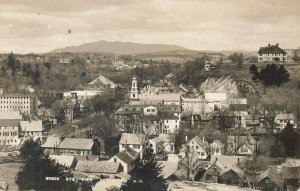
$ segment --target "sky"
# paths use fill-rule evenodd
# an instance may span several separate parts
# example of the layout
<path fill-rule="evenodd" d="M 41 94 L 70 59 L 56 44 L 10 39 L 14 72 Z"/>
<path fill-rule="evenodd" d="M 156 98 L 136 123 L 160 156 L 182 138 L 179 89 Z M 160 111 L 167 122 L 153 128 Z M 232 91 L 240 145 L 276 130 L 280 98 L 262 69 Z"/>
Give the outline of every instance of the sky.
<path fill-rule="evenodd" d="M 55 49 L 102 40 L 111 41 L 133 42 L 149 44 L 169 44 L 182 46 L 194 50 L 236 50 L 257 51 L 259 47 L 277 43 L 283 48 L 300 48 L 300 0 L 0 0 L 0 53 L 6 53 L 12 51 L 16 53 L 43 53 Z"/>

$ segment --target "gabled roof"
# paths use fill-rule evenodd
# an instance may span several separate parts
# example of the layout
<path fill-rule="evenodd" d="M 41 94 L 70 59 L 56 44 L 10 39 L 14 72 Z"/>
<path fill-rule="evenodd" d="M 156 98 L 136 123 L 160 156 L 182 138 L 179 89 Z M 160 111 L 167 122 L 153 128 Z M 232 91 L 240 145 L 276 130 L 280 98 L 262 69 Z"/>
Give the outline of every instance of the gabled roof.
<path fill-rule="evenodd" d="M 77 161 L 75 157 L 74 156 L 60 155 L 49 155 L 50 159 L 56 160 L 55 161 L 59 164 L 65 166 L 69 168 L 72 167 L 72 166 L 75 160 L 76 161 Z"/>
<path fill-rule="evenodd" d="M 22 131 L 27 132 L 42 132 L 43 128 L 42 121 L 20 121 L 20 124 Z"/>
<path fill-rule="evenodd" d="M 232 171 L 236 173 L 236 175 L 237 173 L 239 177 L 242 178 L 244 177 L 245 173 L 244 171 L 235 165 L 234 164 L 231 168 L 227 168 L 223 169 L 220 173 L 220 175 L 226 174 L 227 172 Z"/>
<path fill-rule="evenodd" d="M 121 138 L 119 142 L 119 144 L 137 144 L 139 145 L 143 143 L 142 141 L 145 139 L 145 135 L 143 134 L 126 133 L 122 133 Z"/>
<path fill-rule="evenodd" d="M 93 139 L 79 138 L 64 138 L 64 140 L 60 143 L 59 148 L 66 149 L 70 149 L 87 150 L 91 150 L 93 145 Z"/>
<path fill-rule="evenodd" d="M 19 126 L 20 119 L 0 119 L 0 127 L 6 127 L 4 126 L 11 127 Z"/>
<path fill-rule="evenodd" d="M 109 86 L 111 88 L 115 88 L 116 86 L 116 84 L 112 81 L 104 76 L 100 75 L 99 77 L 95 79 L 91 82 L 88 84 L 91 85 L 97 84 L 101 83 L 101 84 Z"/>
<path fill-rule="evenodd" d="M 56 147 L 57 148 L 60 143 L 60 138 L 58 137 L 48 136 L 50 137 L 47 137 L 45 142 L 42 145 L 43 148 L 52 148 Z"/>
<path fill-rule="evenodd" d="M 117 153 L 119 154 L 114 155 L 122 161 L 128 164 L 129 164 L 138 159 L 140 155 L 140 154 L 131 148 L 129 147 L 126 148 L 126 149 L 121 152 Z"/>
<path fill-rule="evenodd" d="M 277 114 L 275 118 L 275 120 L 295 120 L 294 114 L 288 113 L 279 113 L 281 114 Z"/>
<path fill-rule="evenodd" d="M 160 174 L 162 175 L 164 179 L 167 179 L 168 178 L 176 172 L 178 168 L 178 162 L 161 161 L 160 161 L 158 161 L 159 166 L 163 169 L 162 170 Z"/>
<path fill-rule="evenodd" d="M 269 45 L 271 46 L 260 47 L 259 52 L 258 50 L 258 54 L 285 54 L 287 53 L 278 46 L 276 45 Z"/>
<path fill-rule="evenodd" d="M 224 144 L 220 141 L 218 140 L 214 140 L 214 141 L 210 143 L 210 148 L 220 148 L 224 148 Z M 213 146 L 214 142 L 215 143 L 218 145 L 215 147 Z"/>
<path fill-rule="evenodd" d="M 257 183 L 258 182 L 259 182 L 268 177 L 269 177 L 272 182 L 277 183 L 278 178 L 279 179 L 282 179 L 282 176 L 281 171 L 282 167 L 280 166 L 271 166 L 270 168 L 262 172 L 258 177 Z"/>
<path fill-rule="evenodd" d="M 225 155 L 221 155 L 215 156 L 217 155 L 212 155 L 210 160 L 210 164 L 214 164 L 215 163 L 219 164 L 218 166 L 222 169 L 227 168 L 231 168 L 239 163 L 243 163 L 245 162 L 247 158 L 244 156 L 233 156 Z"/>
<path fill-rule="evenodd" d="M 292 167 L 282 166 L 282 170 L 283 178 L 286 179 L 293 179 L 300 180 L 300 167 Z"/>
<path fill-rule="evenodd" d="M 207 141 L 204 140 L 204 142 L 200 137 L 196 136 L 190 140 L 189 143 L 191 143 L 191 141 L 195 141 L 196 144 L 200 146 L 203 146 L 208 147 L 208 145 L 209 145 Z"/>
<path fill-rule="evenodd" d="M 89 173 L 105 173 L 114 174 L 118 172 L 120 168 L 120 163 L 115 162 L 99 161 L 83 161 L 79 160 L 75 168 L 75 171 L 77 171 Z"/>

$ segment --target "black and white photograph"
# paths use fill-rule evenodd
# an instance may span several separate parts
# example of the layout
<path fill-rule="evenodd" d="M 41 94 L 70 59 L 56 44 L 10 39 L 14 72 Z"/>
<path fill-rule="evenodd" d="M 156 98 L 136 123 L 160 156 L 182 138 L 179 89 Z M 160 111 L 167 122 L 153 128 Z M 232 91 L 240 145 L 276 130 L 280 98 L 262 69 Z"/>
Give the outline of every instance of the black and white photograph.
<path fill-rule="evenodd" d="M 300 191 L 300 0 L 0 0 L 0 191 Z"/>

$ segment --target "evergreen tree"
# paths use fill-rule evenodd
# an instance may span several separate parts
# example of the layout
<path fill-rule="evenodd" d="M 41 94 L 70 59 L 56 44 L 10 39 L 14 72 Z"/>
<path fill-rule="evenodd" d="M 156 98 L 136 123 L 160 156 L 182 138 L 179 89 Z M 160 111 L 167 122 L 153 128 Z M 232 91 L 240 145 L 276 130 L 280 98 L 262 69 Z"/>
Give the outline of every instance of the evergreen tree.
<path fill-rule="evenodd" d="M 49 158 L 49 155 L 45 155 L 42 150 L 39 142 L 30 139 L 25 141 L 20 150 L 20 156 L 26 161 L 21 171 L 18 173 L 16 182 L 21 190 L 27 190 L 31 189 L 38 190 L 71 190 L 69 191 L 77 190 L 77 184 L 70 182 L 66 182 L 66 177 L 72 177 L 72 174 L 64 167 L 60 165 L 53 160 Z M 53 181 L 47 180 L 47 177 L 56 177 L 60 180 Z"/>
<path fill-rule="evenodd" d="M 268 64 L 267 66 L 262 68 L 259 76 L 266 86 L 276 85 L 279 86 L 280 84 L 289 80 L 289 74 L 287 70 L 285 69 L 283 65 L 278 65 L 274 64 L 270 65 Z"/>
<path fill-rule="evenodd" d="M 289 121 L 286 126 L 282 132 L 280 134 L 280 139 L 286 151 L 287 156 L 293 157 L 293 155 L 294 157 L 299 148 L 299 139 L 300 137 L 298 133 L 294 130 L 293 126 Z"/>
<path fill-rule="evenodd" d="M 122 185 L 120 190 L 123 191 L 166 191 L 168 187 L 166 180 L 162 177 L 161 173 L 161 169 L 162 169 L 160 165 L 154 157 L 153 155 L 148 152 L 147 154 L 144 154 L 144 160 L 140 160 L 136 168 L 132 171 L 132 175 L 130 179 L 128 180 L 126 184 Z"/>
<path fill-rule="evenodd" d="M 253 73 L 257 72 L 257 66 L 254 64 L 252 64 L 249 69 L 250 72 Z"/>

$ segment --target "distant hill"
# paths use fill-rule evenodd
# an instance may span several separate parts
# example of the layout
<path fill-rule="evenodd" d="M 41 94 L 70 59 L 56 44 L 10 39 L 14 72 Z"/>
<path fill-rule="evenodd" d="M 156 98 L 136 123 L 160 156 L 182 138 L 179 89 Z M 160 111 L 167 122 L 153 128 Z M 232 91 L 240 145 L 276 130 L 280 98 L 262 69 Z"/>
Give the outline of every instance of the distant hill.
<path fill-rule="evenodd" d="M 157 44 L 144 44 L 128 42 L 121 42 L 117 41 L 113 42 L 105 41 L 100 40 L 102 41 L 92 42 L 77 46 L 72 46 L 51 51 L 51 53 L 64 52 L 70 52 L 75 53 L 82 52 L 103 53 L 109 53 L 130 54 L 141 54 L 146 53 L 163 52 L 167 51 L 184 50 L 189 50 L 189 49 L 179 46 L 175 45 Z"/>

